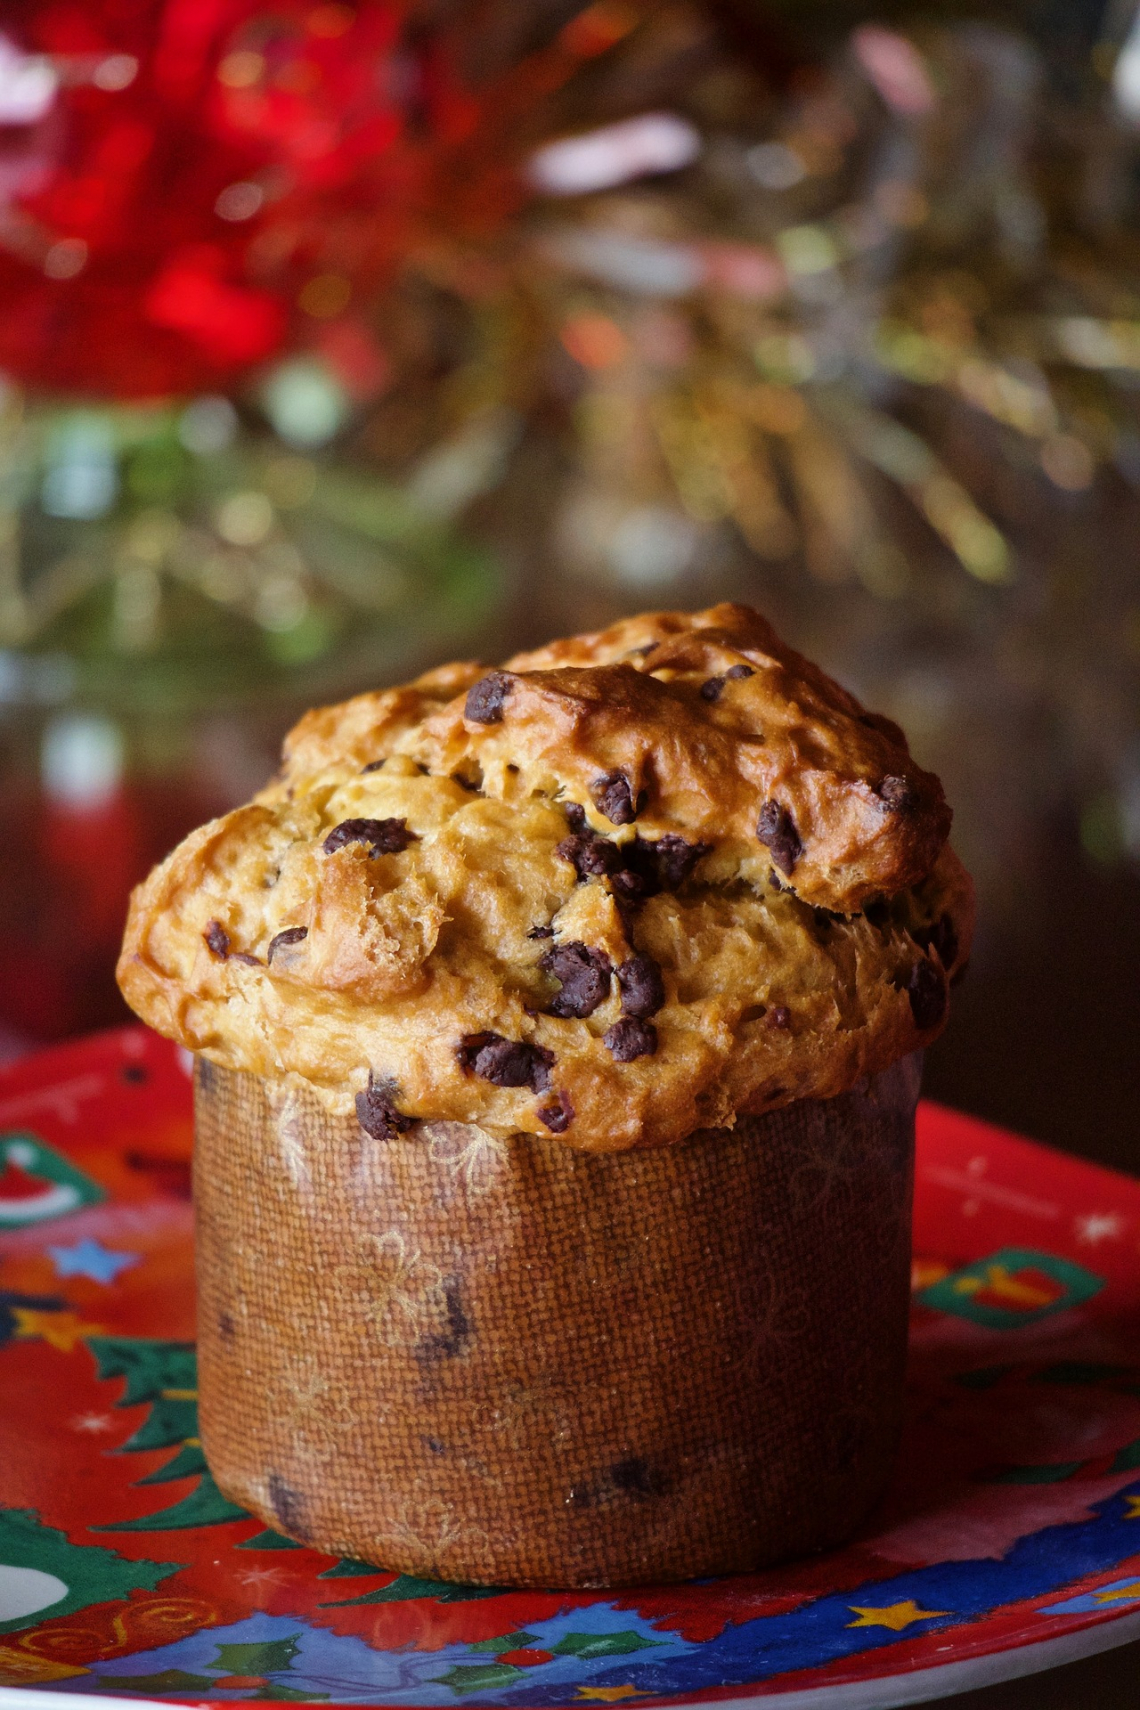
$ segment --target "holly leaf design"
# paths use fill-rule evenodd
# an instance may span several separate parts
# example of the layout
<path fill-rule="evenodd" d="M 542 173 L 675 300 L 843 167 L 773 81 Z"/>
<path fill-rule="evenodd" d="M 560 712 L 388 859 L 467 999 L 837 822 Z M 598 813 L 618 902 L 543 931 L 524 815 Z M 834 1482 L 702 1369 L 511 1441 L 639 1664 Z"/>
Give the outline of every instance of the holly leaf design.
<path fill-rule="evenodd" d="M 221 1644 L 217 1646 L 217 1659 L 206 1666 L 222 1674 L 254 1676 L 283 1672 L 289 1670 L 300 1649 L 298 1641 L 299 1635 L 295 1634 L 276 1640 L 245 1643 Z"/>
<path fill-rule="evenodd" d="M 469 1648 L 474 1651 L 481 1652 L 486 1651 L 495 1655 L 519 1649 L 537 1646 L 541 1643 L 535 1635 L 524 1631 L 517 1631 L 509 1634 L 472 1643 Z"/>
<path fill-rule="evenodd" d="M 212 1677 L 194 1674 L 177 1668 L 172 1668 L 147 1675 L 101 1676 L 99 1682 L 102 1688 L 153 1695 L 176 1692 L 201 1692 L 216 1685 Z"/>
<path fill-rule="evenodd" d="M 667 1641 L 650 1641 L 632 1629 L 613 1633 L 599 1634 L 570 1632 L 549 1648 L 557 1655 L 572 1655 L 584 1660 L 590 1660 L 595 1658 L 630 1654 L 646 1648 L 657 1648 Z"/>
<path fill-rule="evenodd" d="M 458 1694 L 479 1691 L 491 1691 L 507 1687 L 524 1676 L 525 1670 L 511 1665 L 495 1663 L 477 1665 L 455 1665 L 444 1676 L 431 1677 L 434 1682 L 446 1685 Z"/>

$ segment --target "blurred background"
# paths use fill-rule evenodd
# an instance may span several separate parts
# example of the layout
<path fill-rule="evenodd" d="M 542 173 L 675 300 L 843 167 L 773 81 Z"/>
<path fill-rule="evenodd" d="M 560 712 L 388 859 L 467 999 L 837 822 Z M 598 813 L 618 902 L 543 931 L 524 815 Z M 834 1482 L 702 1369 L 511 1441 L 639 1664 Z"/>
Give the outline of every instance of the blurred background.
<path fill-rule="evenodd" d="M 747 599 L 872 706 L 897 718 L 954 803 L 956 844 L 978 879 L 982 917 L 974 965 L 927 1071 L 934 1096 L 1115 1166 L 1136 1169 L 1140 1079 L 1140 8 L 1135 0 L 524 0 L 8 0 L 0 16 L 0 1058 L 126 1017 L 111 978 L 129 887 L 194 824 L 243 800 L 271 772 L 282 733 L 302 710 L 464 655 L 489 658 L 646 607 Z M 976 1707 L 1135 1704 L 1135 1650 L 970 1697 Z"/>
<path fill-rule="evenodd" d="M 979 949 L 927 1081 L 935 1096 L 1119 1166 L 1135 1165 L 1140 874 L 1140 33 L 1135 0 L 867 5 L 837 0 L 8 0 L 0 37 L 0 1044 L 3 1055 L 124 1017 L 111 975 L 128 889 L 189 827 L 245 798 L 272 769 L 279 738 L 299 711 L 464 654 L 487 658 L 641 608 L 745 598 L 868 702 L 904 723 L 919 758 L 943 777 L 982 903 Z"/>

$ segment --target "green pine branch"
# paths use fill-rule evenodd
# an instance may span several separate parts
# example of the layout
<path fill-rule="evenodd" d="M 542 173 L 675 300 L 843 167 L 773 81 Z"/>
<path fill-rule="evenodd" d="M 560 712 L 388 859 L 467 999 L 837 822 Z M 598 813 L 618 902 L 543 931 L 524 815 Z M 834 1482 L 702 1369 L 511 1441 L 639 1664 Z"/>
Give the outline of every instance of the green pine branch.
<path fill-rule="evenodd" d="M 145 1532 L 188 1529 L 247 1517 L 247 1511 L 223 1497 L 208 1469 L 198 1436 L 196 1352 L 193 1343 L 142 1338 L 92 1337 L 87 1341 L 96 1361 L 99 1379 L 124 1378 L 124 1391 L 116 1405 L 121 1408 L 149 1404 L 148 1414 L 118 1452 L 126 1454 L 176 1447 L 177 1453 L 159 1468 L 137 1481 L 140 1486 L 170 1482 L 185 1477 L 198 1477 L 198 1483 L 188 1495 L 168 1507 L 148 1515 L 93 1528 L 97 1531 Z"/>

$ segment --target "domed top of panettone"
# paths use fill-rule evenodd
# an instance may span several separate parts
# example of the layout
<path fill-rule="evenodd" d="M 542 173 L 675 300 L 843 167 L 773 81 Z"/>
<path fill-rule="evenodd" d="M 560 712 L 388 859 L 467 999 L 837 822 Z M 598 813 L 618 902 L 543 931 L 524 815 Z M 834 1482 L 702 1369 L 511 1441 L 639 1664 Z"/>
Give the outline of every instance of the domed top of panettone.
<path fill-rule="evenodd" d="M 287 740 L 282 773 L 251 803 L 191 834 L 135 893 L 118 974 L 125 996 L 146 1023 L 211 1060 L 273 1079 L 302 1076 L 335 1108 L 356 1107 L 365 1128 L 395 1137 L 420 1120 L 475 1122 L 494 1134 L 549 1134 L 587 1150 L 659 1144 L 800 1098 L 832 1096 L 936 1036 L 945 1018 L 947 984 L 967 957 L 973 910 L 971 882 L 946 843 L 951 817 L 937 779 L 914 764 L 898 726 L 868 712 L 743 605 L 721 605 L 696 614 L 652 613 L 512 659 L 496 671 L 465 663 L 304 716 Z"/>

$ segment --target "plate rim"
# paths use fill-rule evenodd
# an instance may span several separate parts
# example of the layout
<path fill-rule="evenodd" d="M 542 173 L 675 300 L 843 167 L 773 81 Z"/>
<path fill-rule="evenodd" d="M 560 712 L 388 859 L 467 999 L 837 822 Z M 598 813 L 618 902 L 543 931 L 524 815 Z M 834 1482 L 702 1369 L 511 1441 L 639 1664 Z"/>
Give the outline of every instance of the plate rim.
<path fill-rule="evenodd" d="M 711 1701 L 707 1699 L 658 1698 L 646 1701 L 646 1710 L 701 1710 L 714 1701 L 720 1710 L 751 1710 L 769 1700 L 781 1710 L 893 1710 L 1036 1674 L 1118 1648 L 1140 1638 L 1140 1609 L 1098 1621 L 1075 1631 L 942 1664 L 930 1665 L 876 1679 L 781 1690 L 762 1685 L 752 1694 Z M 169 1710 L 170 1705 L 183 1704 L 197 1710 L 198 1702 L 192 1698 L 164 1699 L 118 1696 L 75 1689 L 0 1687 L 0 1710 L 60 1710 L 61 1698 L 90 1698 L 112 1710 Z M 380 1701 L 340 1700 L 355 1710 L 405 1710 Z M 515 1705 L 511 1710 L 528 1710 L 526 1705 Z"/>

